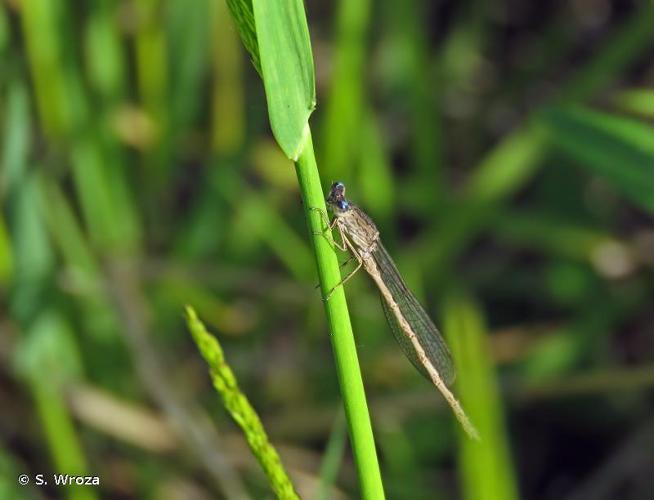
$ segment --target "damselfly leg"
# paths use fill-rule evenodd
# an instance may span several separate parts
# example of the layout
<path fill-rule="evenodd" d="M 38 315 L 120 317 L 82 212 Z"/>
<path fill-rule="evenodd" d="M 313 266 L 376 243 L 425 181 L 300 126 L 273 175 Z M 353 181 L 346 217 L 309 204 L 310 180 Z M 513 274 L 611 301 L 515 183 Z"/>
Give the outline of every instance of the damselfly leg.
<path fill-rule="evenodd" d="M 360 270 L 363 264 L 363 260 L 357 251 L 349 240 L 345 235 L 341 226 L 337 225 L 340 235 L 345 247 L 349 248 L 351 253 L 352 257 L 357 259 L 358 263 L 357 267 L 352 271 L 329 291 L 326 295 L 324 299 L 326 302 L 330 298 L 334 291 L 340 286 L 344 285 L 356 272 Z"/>
<path fill-rule="evenodd" d="M 348 265 L 354 258 L 355 257 L 351 255 L 350 257 L 339 265 L 339 269 L 344 269 L 346 265 Z M 314 289 L 318 289 L 320 286 L 319 282 L 317 285 L 315 285 Z"/>
<path fill-rule="evenodd" d="M 332 231 L 336 224 L 337 220 L 335 219 L 330 222 L 327 213 L 322 209 L 318 207 L 310 207 L 310 210 L 318 212 L 321 216 L 323 222 L 325 226 L 324 230 L 320 232 L 313 232 L 314 235 L 321 235 L 325 237 L 330 245 L 334 246 L 342 251 L 348 251 L 344 244 L 339 245 L 333 238 L 333 236 L 330 238 L 327 237 L 327 234 Z"/>

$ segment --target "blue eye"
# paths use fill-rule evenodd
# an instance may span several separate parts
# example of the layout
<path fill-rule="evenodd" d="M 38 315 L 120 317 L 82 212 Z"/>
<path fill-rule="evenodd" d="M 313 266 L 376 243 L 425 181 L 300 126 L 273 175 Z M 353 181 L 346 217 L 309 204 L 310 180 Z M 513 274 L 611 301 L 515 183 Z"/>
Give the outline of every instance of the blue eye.
<path fill-rule="evenodd" d="M 349 207 L 349 203 L 347 201 L 343 200 L 339 200 L 337 204 L 338 204 L 339 209 L 344 210 L 345 210 Z"/>

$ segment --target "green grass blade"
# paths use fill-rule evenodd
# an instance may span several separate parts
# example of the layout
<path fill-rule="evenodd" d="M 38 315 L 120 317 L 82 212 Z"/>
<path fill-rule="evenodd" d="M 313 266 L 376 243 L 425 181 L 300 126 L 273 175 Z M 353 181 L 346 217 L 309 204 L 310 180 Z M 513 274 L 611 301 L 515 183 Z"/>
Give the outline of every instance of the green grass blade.
<path fill-rule="evenodd" d="M 62 12 L 65 7 L 61 2 L 51 2 L 40 0 L 28 0 L 23 5 L 21 21 L 25 42 L 29 67 L 41 126 L 48 137 L 61 137 L 70 128 L 72 121 L 70 100 L 68 99 L 65 76 L 60 58 L 62 47 L 62 38 L 56 27 L 58 22 L 61 22 Z"/>
<path fill-rule="evenodd" d="M 645 88 L 641 89 L 634 89 L 628 90 L 618 93 L 615 100 L 620 107 L 626 111 L 649 118 L 654 118 L 654 90 Z"/>
<path fill-rule="evenodd" d="M 358 167 L 356 178 L 357 191 L 360 195 L 360 199 L 378 223 L 384 226 L 395 209 L 396 197 L 395 181 L 392 166 L 386 150 L 385 139 L 380 128 L 379 119 L 369 107 L 363 110 L 357 139 L 360 147 L 360 157 L 357 163 Z"/>
<path fill-rule="evenodd" d="M 13 260 L 11 248 L 11 242 L 10 237 L 4 217 L 0 214 L 0 289 L 4 289 L 8 284 L 12 274 L 13 266 Z"/>
<path fill-rule="evenodd" d="M 212 89 L 212 150 L 218 157 L 222 156 L 229 157 L 240 150 L 244 142 L 246 130 L 244 78 L 243 69 L 245 65 L 240 51 L 238 38 L 233 29 L 225 3 L 220 0 L 211 4 L 212 32 L 212 76 L 213 80 Z"/>
<path fill-rule="evenodd" d="M 117 19 L 117 7 L 108 2 L 97 2 L 86 27 L 84 35 L 85 45 L 85 59 L 89 80 L 93 87 L 105 98 L 109 100 L 116 100 L 123 96 L 126 79 L 126 68 L 124 54 L 122 50 L 120 35 Z"/>
<path fill-rule="evenodd" d="M 49 309 L 40 313 L 26 329 L 25 336 L 16 360 L 18 370 L 30 387 L 36 411 L 43 429 L 43 434 L 51 455 L 54 470 L 65 474 L 80 475 L 91 475 L 84 453 L 83 447 L 72 417 L 66 404 L 64 389 L 66 382 L 78 378 L 81 371 L 81 360 L 75 338 L 70 325 L 58 310 Z M 98 496 L 94 488 L 82 487 L 72 485 L 65 488 L 65 496 L 70 500 L 96 500 Z"/>
<path fill-rule="evenodd" d="M 481 311 L 470 300 L 463 297 L 452 297 L 445 305 L 445 329 L 458 369 L 457 389 L 462 403 L 469 413 L 470 417 L 477 425 L 482 438 L 482 442 L 474 442 L 462 434 L 460 440 L 460 475 L 465 498 L 472 500 L 517 500 L 518 492 L 510 457 L 501 397 L 489 348 Z"/>
<path fill-rule="evenodd" d="M 551 135 L 551 140 L 572 158 L 593 172 L 603 177 L 630 199 L 654 213 L 654 128 L 653 126 L 632 119 L 581 108 L 558 108 L 544 113 L 542 119 Z"/>
<path fill-rule="evenodd" d="M 217 339 L 208 332 L 191 306 L 186 306 L 186 319 L 188 327 L 199 350 L 209 367 L 213 385 L 222 397 L 224 405 L 244 433 L 250 448 L 262 467 L 270 482 L 271 487 L 279 499 L 298 499 L 293 486 L 285 471 L 277 452 L 271 444 L 258 416 L 245 395 L 241 392 L 234 374 L 225 360 L 222 349 Z"/>
<path fill-rule="evenodd" d="M 30 148 L 30 121 L 28 95 L 24 86 L 17 82 L 12 82 L 7 88 L 5 102 L 5 117 L 2 123 L 3 135 L 1 140 L 2 148 L 2 157 L 0 165 L 0 176 L 3 180 L 0 195 L 3 197 L 18 189 L 26 174 L 27 159 Z M 2 214 L 0 222 L 0 286 L 7 283 L 14 271 L 14 259 L 12 255 L 12 239 L 6 226 L 5 216 Z"/>
<path fill-rule="evenodd" d="M 316 500 L 328 500 L 330 497 L 330 492 L 336 482 L 338 474 L 343 462 L 345 449 L 347 442 L 347 429 L 345 419 L 342 412 L 337 415 L 323 456 L 319 474 L 320 482 L 318 490 L 315 496 Z"/>
<path fill-rule="evenodd" d="M 361 154 L 361 147 L 357 139 L 357 133 L 361 126 L 361 118 L 364 111 L 364 95 L 363 82 L 365 78 L 364 70 L 367 48 L 366 36 L 370 22 L 370 0 L 340 0 L 337 6 L 331 87 L 326 101 L 319 153 L 322 166 L 323 176 L 333 180 L 344 178 L 344 174 L 351 171 L 353 162 L 357 160 Z"/>
<path fill-rule="evenodd" d="M 539 167 L 547 148 L 546 136 L 532 120 L 523 127 L 508 135 L 485 155 L 474 169 L 464 190 L 464 195 L 468 201 L 467 206 L 444 219 L 442 225 L 428 242 L 425 249 L 426 260 L 434 269 L 433 274 L 434 278 L 445 275 L 451 261 L 479 231 L 485 227 L 487 220 L 484 215 L 503 202 L 525 184 Z M 633 15 L 629 17 L 591 61 L 585 65 L 563 87 L 557 101 L 581 100 L 590 98 L 593 93 L 600 89 L 651 46 L 654 35 L 651 25 L 654 14 L 654 5 L 645 2 Z M 438 241 L 436 248 L 433 241 Z"/>
<path fill-rule="evenodd" d="M 315 107 L 315 78 L 312 54 L 307 23 L 302 0 L 253 0 L 253 9 L 261 59 L 262 76 L 267 98 L 269 117 L 273 133 L 283 152 L 292 160 L 297 160 L 309 135 L 308 119 Z"/>
<path fill-rule="evenodd" d="M 2 147 L 2 162 L 0 166 L 0 174 L 3 178 L 3 195 L 15 188 L 23 179 L 26 169 L 26 163 L 30 150 L 30 127 L 32 126 L 30 118 L 29 97 L 26 87 L 21 82 L 15 81 L 8 86 L 3 104 L 4 109 Z"/>
<path fill-rule="evenodd" d="M 4 52 L 8 44 L 10 38 L 9 34 L 10 32 L 9 23 L 5 6 L 0 6 L 0 53 Z"/>
<path fill-rule="evenodd" d="M 167 21 L 169 46 L 169 56 L 174 63 L 175 70 L 171 76 L 170 102 L 171 110 L 171 124 L 175 134 L 188 129 L 192 124 L 202 103 L 196 98 L 201 93 L 208 66 L 210 43 L 210 33 L 211 23 L 207 22 L 210 18 L 210 2 L 206 0 L 196 0 L 191 9 L 185 0 L 169 0 L 167 5 L 168 11 Z"/>

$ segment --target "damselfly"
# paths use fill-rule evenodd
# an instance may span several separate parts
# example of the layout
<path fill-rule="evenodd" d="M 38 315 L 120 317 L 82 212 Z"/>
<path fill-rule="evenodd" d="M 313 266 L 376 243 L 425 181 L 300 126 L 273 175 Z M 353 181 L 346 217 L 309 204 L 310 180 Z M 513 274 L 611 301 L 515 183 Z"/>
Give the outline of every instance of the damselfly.
<path fill-rule="evenodd" d="M 391 330 L 398 343 L 407 357 L 422 374 L 432 381 L 445 398 L 464 429 L 472 438 L 479 439 L 478 433 L 467 417 L 461 406 L 448 387 L 455 379 L 455 370 L 449 350 L 440 333 L 418 301 L 406 285 L 393 261 L 381 242 L 378 229 L 370 217 L 345 197 L 345 185 L 341 182 L 334 182 L 326 201 L 335 218 L 330 223 L 325 213 L 321 211 L 330 229 L 337 228 L 341 238 L 341 244 L 331 240 L 335 246 L 344 251 L 349 251 L 358 263 L 357 267 L 336 286 L 342 285 L 362 267 L 372 278 L 379 290 L 384 311 Z M 324 298 L 329 299 L 334 288 Z"/>

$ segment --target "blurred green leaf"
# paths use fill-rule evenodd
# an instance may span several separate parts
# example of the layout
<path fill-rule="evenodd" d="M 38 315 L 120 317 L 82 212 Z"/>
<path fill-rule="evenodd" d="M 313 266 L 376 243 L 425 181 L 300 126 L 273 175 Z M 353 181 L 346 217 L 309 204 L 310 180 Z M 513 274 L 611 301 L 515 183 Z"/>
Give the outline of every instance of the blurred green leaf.
<path fill-rule="evenodd" d="M 84 37 L 85 42 L 84 46 L 89 79 L 95 88 L 104 96 L 115 99 L 120 93 L 126 81 L 124 58 L 120 37 L 120 32 L 117 28 L 116 8 L 106 1 L 95 2 L 96 7 L 93 11 L 85 30 Z"/>
<path fill-rule="evenodd" d="M 175 127 L 185 131 L 200 106 L 201 87 L 205 78 L 208 67 L 207 63 L 210 44 L 209 30 L 211 29 L 209 4 L 208 0 L 197 0 L 193 2 L 193 8 L 189 8 L 188 2 L 184 0 L 168 1 L 168 18 L 170 47 L 169 56 L 174 62 L 175 71 L 171 74 L 171 89 L 172 123 Z"/>
<path fill-rule="evenodd" d="M 534 126 L 528 125 L 508 135 L 490 151 L 486 155 L 472 173 L 465 189 L 465 194 L 471 201 L 470 205 L 499 201 L 516 191 L 534 173 L 545 150 L 543 138 L 544 134 Z"/>
<path fill-rule="evenodd" d="M 74 97 L 74 93 L 67 85 L 68 68 L 63 65 L 61 60 L 62 46 L 65 40 L 61 35 L 61 25 L 67 5 L 61 2 L 52 2 L 45 0 L 27 0 L 21 3 L 21 18 L 32 81 L 37 102 L 42 127 L 47 135 L 54 137 L 61 137 L 70 127 L 73 122 L 72 110 L 73 104 L 68 97 Z"/>
<path fill-rule="evenodd" d="M 504 210 L 493 216 L 492 225 L 494 237 L 512 246 L 534 249 L 542 254 L 563 256 L 569 259 L 587 261 L 591 259 L 593 255 L 601 246 L 615 241 L 607 231 L 602 229 L 572 222 L 568 218 L 556 216 L 542 212 L 520 208 L 519 210 Z"/>
<path fill-rule="evenodd" d="M 307 23 L 302 0 L 253 0 L 253 7 L 261 60 L 262 74 L 268 105 L 268 112 L 273 133 L 281 148 L 288 157 L 294 161 L 298 159 L 303 150 L 309 134 L 308 119 L 316 105 L 314 67 Z"/>
<path fill-rule="evenodd" d="M 9 25 L 4 5 L 0 5 L 0 51 L 4 51 L 4 50 L 8 44 L 9 38 Z"/>
<path fill-rule="evenodd" d="M 490 352 L 482 313 L 470 299 L 459 295 L 450 297 L 445 306 L 445 329 L 458 370 L 458 377 L 456 387 L 463 405 L 478 428 L 482 441 L 477 443 L 461 435 L 460 471 L 465 498 L 472 500 L 509 500 L 518 498 L 518 491 L 510 456 L 508 439 L 504 419 L 502 396 L 497 383 L 495 370 Z"/>
<path fill-rule="evenodd" d="M 612 334 L 633 311 L 638 305 L 643 296 L 647 296 L 648 292 L 640 288 L 622 289 L 613 295 L 598 287 L 594 287 L 586 293 L 584 304 L 578 308 L 576 317 L 557 328 L 555 332 L 538 340 L 522 362 L 523 368 L 522 374 L 525 379 L 541 381 L 561 377 L 597 358 L 600 353 L 605 353 Z"/>
<path fill-rule="evenodd" d="M 24 339 L 15 353 L 13 361 L 17 372 L 22 376 L 31 390 L 35 408 L 40 420 L 47 445 L 51 454 L 54 470 L 69 474 L 82 475 L 88 474 L 85 456 L 71 416 L 65 402 L 62 390 L 68 382 L 78 379 L 82 372 L 81 356 L 70 324 L 58 309 L 49 308 L 39 312 L 35 317 L 29 318 L 30 325 L 25 327 Z M 67 490 L 67 498 L 74 500 L 93 500 L 97 498 L 96 492 L 91 488 L 73 488 Z"/>
<path fill-rule="evenodd" d="M 72 417 L 69 412 L 64 397 L 59 393 L 53 390 L 44 378 L 48 376 L 44 373 L 39 380 L 32 381 L 31 386 L 35 407 L 43 428 L 43 432 L 50 451 L 53 469 L 74 475 L 88 475 L 90 472 L 86 462 L 83 448 Z M 96 488 L 80 487 L 73 485 L 65 489 L 67 500 L 97 500 L 98 496 Z"/>
<path fill-rule="evenodd" d="M 332 59 L 333 65 L 330 89 L 326 104 L 319 144 L 320 148 L 321 170 L 325 178 L 333 180 L 343 179 L 359 158 L 362 149 L 358 141 L 358 132 L 361 126 L 361 118 L 364 107 L 364 70 L 367 48 L 366 36 L 370 22 L 370 0 L 360 0 L 356 1 L 340 0 L 337 4 L 335 35 Z"/>
<path fill-rule="evenodd" d="M 0 214 L 0 289 L 6 286 L 10 278 L 12 272 L 13 264 L 11 249 L 11 240 L 7 230 L 6 224 L 4 219 Z"/>
<path fill-rule="evenodd" d="M 356 140 L 360 146 L 359 170 L 357 180 L 358 191 L 362 201 L 378 223 L 385 221 L 394 209 L 395 197 L 395 189 L 391 163 L 387 156 L 386 147 L 378 122 L 378 118 L 371 109 L 365 109 L 361 118 Z M 433 189 L 433 185 L 429 182 L 429 187 Z"/>
<path fill-rule="evenodd" d="M 601 175 L 631 200 L 654 213 L 654 139 L 654 127 L 636 120 L 582 108 L 570 107 L 568 108 L 555 108 L 543 113 L 541 119 L 549 131 L 551 140 L 567 154 L 594 173 Z"/>
<path fill-rule="evenodd" d="M 23 180 L 26 172 L 26 163 L 31 143 L 30 130 L 31 126 L 29 106 L 29 97 L 26 89 L 22 82 L 12 82 L 7 90 L 4 111 L 4 131 L 2 141 L 2 161 L 0 173 L 0 185 L 1 193 L 4 197 Z"/>
<path fill-rule="evenodd" d="M 343 413 L 339 413 L 336 417 L 323 456 L 319 474 L 320 482 L 315 496 L 316 500 L 326 500 L 330 498 L 330 493 L 336 482 L 338 474 L 343 462 L 345 449 L 347 442 L 347 430 L 346 421 Z"/>
<path fill-rule="evenodd" d="M 583 333 L 584 324 L 580 322 L 563 328 L 548 336 L 536 344 L 524 363 L 523 376 L 525 380 L 532 380 L 541 381 L 555 378 L 569 372 L 579 361 L 579 339 L 587 337 Z M 606 334 L 603 330 L 600 334 Z"/>
<path fill-rule="evenodd" d="M 592 294 L 592 287 L 597 286 L 597 278 L 591 269 L 587 266 L 569 262 L 566 260 L 555 260 L 545 269 L 544 276 L 544 281 L 550 293 L 553 300 L 561 304 L 568 305 L 579 305 L 583 303 L 588 295 Z"/>
<path fill-rule="evenodd" d="M 641 89 L 633 89 L 620 92 L 616 96 L 615 100 L 620 107 L 626 111 L 639 115 L 645 116 L 649 118 L 654 118 L 654 90 L 645 88 Z"/>
<path fill-rule="evenodd" d="M 6 96 L 5 118 L 3 122 L 2 153 L 2 162 L 0 166 L 0 199 L 14 195 L 11 202 L 19 203 L 21 196 L 20 186 L 26 175 L 27 165 L 27 157 L 30 145 L 30 127 L 28 95 L 23 85 L 17 82 L 12 82 L 9 86 Z M 0 285 L 8 281 L 13 270 L 12 246 L 12 237 L 8 234 L 7 227 L 10 221 L 6 222 L 4 217 L 0 216 Z M 23 216 L 16 213 L 15 217 Z"/>
<path fill-rule="evenodd" d="M 49 243 L 45 224 L 39 211 L 34 208 L 39 206 L 40 200 L 36 176 L 32 175 L 26 179 L 15 194 L 12 205 L 13 213 L 10 226 L 12 231 L 12 253 L 15 257 L 14 281 L 15 287 L 13 291 L 11 300 L 12 312 L 17 318 L 26 323 L 30 322 L 40 308 L 44 291 L 50 284 L 49 280 L 54 264 L 54 256 Z"/>
<path fill-rule="evenodd" d="M 34 322 L 16 354 L 16 365 L 19 372 L 27 378 L 37 383 L 41 383 L 53 387 L 60 387 L 72 380 L 78 379 L 82 373 L 82 362 L 72 328 L 61 314 L 55 310 L 46 310 L 34 318 Z"/>
<path fill-rule="evenodd" d="M 384 427 L 380 429 L 378 441 L 380 447 L 385 458 L 385 485 L 390 498 L 409 498 L 415 500 L 444 500 L 450 497 L 438 488 L 427 488 L 421 474 L 420 460 L 419 459 L 421 448 L 415 444 L 415 439 L 408 428 L 392 421 L 393 417 L 384 416 Z M 440 431 L 435 422 L 426 438 L 433 444 L 437 439 L 433 435 Z"/>
<path fill-rule="evenodd" d="M 139 19 L 138 28 L 135 37 L 135 63 L 139 98 L 145 110 L 156 125 L 157 139 L 160 139 L 166 135 L 169 123 L 169 111 L 167 98 L 169 97 L 169 66 L 165 33 L 161 19 L 161 2 L 157 0 L 145 0 L 134 4 Z M 161 145 L 159 140 L 156 145 Z"/>
<path fill-rule="evenodd" d="M 69 287 L 78 300 L 81 307 L 80 318 L 84 325 L 83 329 L 88 336 L 104 340 L 115 340 L 115 333 L 118 329 L 114 312 L 108 304 L 103 284 L 102 271 L 96 260 L 95 256 L 71 204 L 62 191 L 56 184 L 42 180 L 40 187 L 41 191 L 40 211 L 49 231 L 53 246 L 61 256 L 63 273 Z"/>
<path fill-rule="evenodd" d="M 42 497 L 30 488 L 23 487 L 16 479 L 20 474 L 24 472 L 24 465 L 21 460 L 20 454 L 12 451 L 3 447 L 0 450 L 0 498 L 7 499 L 38 500 Z"/>
<path fill-rule="evenodd" d="M 232 155 L 242 147 L 246 135 L 245 124 L 245 91 L 244 66 L 238 37 L 232 28 L 232 24 L 225 2 L 219 0 L 211 3 L 211 32 L 213 85 L 212 86 L 212 149 L 219 155 Z"/>

